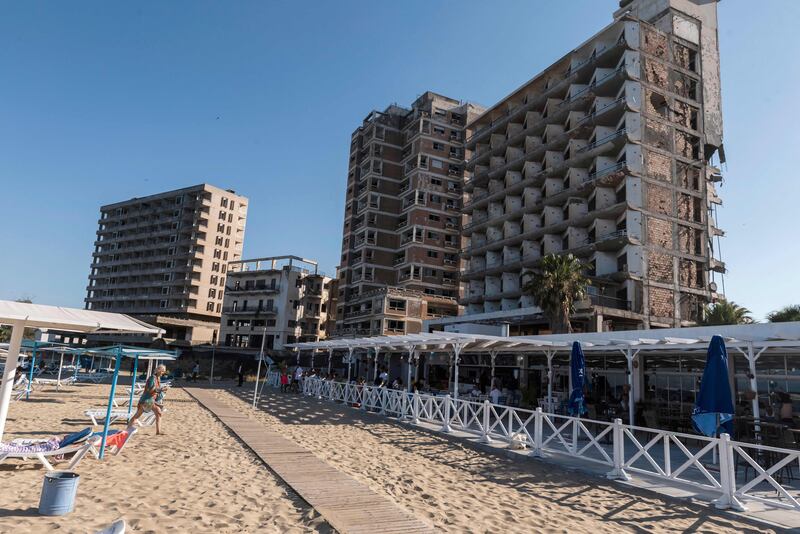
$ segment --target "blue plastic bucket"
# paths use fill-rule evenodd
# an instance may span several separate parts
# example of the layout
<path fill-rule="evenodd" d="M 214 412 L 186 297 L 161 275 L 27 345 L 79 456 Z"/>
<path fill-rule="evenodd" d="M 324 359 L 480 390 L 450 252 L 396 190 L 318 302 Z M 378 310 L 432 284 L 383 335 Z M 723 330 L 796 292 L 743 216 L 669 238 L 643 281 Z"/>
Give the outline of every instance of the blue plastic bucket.
<path fill-rule="evenodd" d="M 42 515 L 54 516 L 67 514 L 73 511 L 76 494 L 79 481 L 79 475 L 73 472 L 65 471 L 60 472 L 56 471 L 47 473 L 44 478 L 38 512 Z"/>

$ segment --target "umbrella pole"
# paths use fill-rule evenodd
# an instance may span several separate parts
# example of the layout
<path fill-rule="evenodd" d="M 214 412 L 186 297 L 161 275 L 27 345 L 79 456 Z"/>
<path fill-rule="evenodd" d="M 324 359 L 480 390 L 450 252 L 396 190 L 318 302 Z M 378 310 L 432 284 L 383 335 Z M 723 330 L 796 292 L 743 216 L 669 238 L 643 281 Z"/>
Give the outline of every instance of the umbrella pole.
<path fill-rule="evenodd" d="M 128 407 L 128 415 L 130 416 L 131 411 L 132 407 L 134 392 L 135 387 L 137 378 L 138 364 L 139 356 L 137 354 L 134 360 L 134 365 L 132 377 L 132 381 L 130 389 Z"/>
<path fill-rule="evenodd" d="M 117 352 L 115 368 L 112 381 L 102 435 L 99 454 L 99 459 L 103 460 L 110 422 L 113 403 L 117 382 L 122 360 L 122 351 L 121 347 L 117 347 Z"/>
<path fill-rule="evenodd" d="M 26 400 L 29 400 L 29 395 L 32 390 L 32 386 L 35 367 L 36 361 L 37 348 L 37 344 L 38 343 L 34 342 L 34 348 L 32 352 L 31 361 L 29 372 L 29 379 L 28 383 L 26 387 Z"/>

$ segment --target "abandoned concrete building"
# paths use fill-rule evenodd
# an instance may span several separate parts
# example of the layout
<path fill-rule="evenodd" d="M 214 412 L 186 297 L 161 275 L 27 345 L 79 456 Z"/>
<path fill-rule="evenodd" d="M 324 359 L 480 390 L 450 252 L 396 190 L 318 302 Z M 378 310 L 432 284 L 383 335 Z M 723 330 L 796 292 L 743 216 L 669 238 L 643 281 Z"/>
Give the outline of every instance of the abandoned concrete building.
<path fill-rule="evenodd" d="M 578 305 L 572 324 L 577 330 L 590 331 L 685 326 L 695 323 L 704 304 L 719 296 L 715 277 L 726 270 L 713 246 L 722 234 L 715 221 L 716 208 L 721 202 L 715 187 L 723 178 L 715 163 L 724 162 L 716 2 L 695 0 L 622 0 L 612 23 L 476 118 L 467 125 L 464 214 L 467 219 L 462 231 L 466 244 L 461 256 L 467 263 L 462 273 L 464 317 L 428 321 L 431 330 L 455 323 L 511 323 L 513 333 L 547 333 L 549 326 L 531 297 L 521 292 L 521 273 L 536 268 L 544 254 L 571 253 L 586 263 L 592 284 L 589 299 Z"/>

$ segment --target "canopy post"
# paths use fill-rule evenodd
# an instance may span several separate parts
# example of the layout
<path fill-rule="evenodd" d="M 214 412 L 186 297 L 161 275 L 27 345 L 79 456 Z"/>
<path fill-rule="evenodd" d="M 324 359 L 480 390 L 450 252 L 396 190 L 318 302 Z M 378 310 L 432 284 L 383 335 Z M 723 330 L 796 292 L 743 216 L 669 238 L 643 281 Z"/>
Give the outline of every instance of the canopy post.
<path fill-rule="evenodd" d="M 266 337 L 266 326 L 264 329 L 264 335 L 262 336 L 262 340 L 261 345 L 257 367 L 257 371 L 254 389 L 252 407 L 255 409 L 257 405 L 257 401 L 258 385 L 259 381 L 261 364 L 263 359 L 264 344 Z M 299 350 L 298 352 L 298 362 L 299 360 Z"/>
<path fill-rule="evenodd" d="M 754 430 L 756 434 L 760 433 L 760 410 L 756 372 L 756 363 L 761 354 L 766 350 L 766 346 L 756 353 L 752 341 L 747 341 L 747 353 L 738 348 L 736 349 L 745 356 L 748 362 L 749 372 L 750 387 L 754 394 L 754 397 L 751 402 L 753 418 L 754 418 Z"/>
<path fill-rule="evenodd" d="M 552 389 L 553 376 L 552 367 L 552 360 L 555 353 L 553 349 L 548 351 L 544 351 L 547 359 L 547 364 L 548 368 L 547 372 L 548 384 L 548 397 L 547 399 L 548 411 L 553 414 Z"/>
<path fill-rule="evenodd" d="M 2 441 L 10 403 L 10 399 L 13 387 L 19 356 L 25 325 L 25 321 L 12 322 L 12 329 L 3 377 L 0 387 L 0 441 Z"/>
<path fill-rule="evenodd" d="M 453 396 L 454 400 L 458 400 L 459 388 L 459 367 L 460 355 L 463 345 L 459 343 L 455 343 L 453 346 L 454 374 L 454 392 Z"/>
<path fill-rule="evenodd" d="M 99 459 L 103 460 L 107 438 L 115 394 L 117 382 L 122 360 L 122 347 L 120 344 L 117 349 L 115 368 L 112 380 L 107 409 L 101 441 L 99 455 Z"/>
<path fill-rule="evenodd" d="M 315 353 L 316 349 L 312 348 L 311 351 L 310 370 L 313 370 L 314 368 L 314 361 Z"/>
<path fill-rule="evenodd" d="M 334 350 L 333 348 L 329 348 L 328 353 L 328 375 L 332 374 L 331 373 L 332 359 Z"/>
<path fill-rule="evenodd" d="M 35 369 L 37 350 L 38 346 L 38 342 L 34 341 L 30 367 L 29 372 L 29 376 L 28 383 L 26 386 L 26 400 L 29 400 L 29 397 L 32 390 L 33 378 Z"/>
<path fill-rule="evenodd" d="M 626 358 L 627 364 L 627 383 L 629 388 L 628 395 L 628 425 L 635 425 L 634 417 L 635 415 L 634 404 L 634 396 L 633 365 L 633 361 L 639 353 L 639 348 L 635 352 L 629 345 L 623 352 Z"/>
<path fill-rule="evenodd" d="M 374 352 L 373 384 L 377 380 L 378 372 L 378 366 L 379 350 L 377 347 L 374 347 L 375 354 Z"/>
<path fill-rule="evenodd" d="M 354 349 L 354 347 L 350 347 L 348 348 L 347 369 L 347 383 L 350 383 L 351 377 L 351 366 Z"/>
<path fill-rule="evenodd" d="M 132 409 L 133 400 L 135 387 L 137 378 L 138 366 L 139 357 L 138 352 L 134 359 L 134 364 L 131 384 L 128 403 L 128 415 L 130 416 Z"/>
<path fill-rule="evenodd" d="M 490 387 L 490 391 L 494 387 L 495 371 L 495 367 L 496 359 L 498 352 L 495 348 L 489 352 L 490 358 L 491 368 Z"/>
<path fill-rule="evenodd" d="M 412 359 L 416 360 L 415 355 L 416 357 L 415 350 L 415 346 L 411 345 L 408 349 L 407 374 L 406 392 L 412 392 L 411 383 L 411 365 Z"/>

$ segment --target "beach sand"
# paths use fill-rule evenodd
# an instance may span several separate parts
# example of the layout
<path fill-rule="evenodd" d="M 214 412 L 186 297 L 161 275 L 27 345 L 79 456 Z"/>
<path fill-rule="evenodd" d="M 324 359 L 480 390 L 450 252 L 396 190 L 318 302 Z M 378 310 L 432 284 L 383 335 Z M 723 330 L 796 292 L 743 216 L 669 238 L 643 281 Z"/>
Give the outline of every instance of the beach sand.
<path fill-rule="evenodd" d="M 446 532 L 557 532 L 572 533 L 627 532 L 768 532 L 706 505 L 685 503 L 537 461 L 521 461 L 472 449 L 456 439 L 417 430 L 386 418 L 324 401 L 266 390 L 257 417 L 270 428 L 293 440 L 336 468 L 370 487 L 373 491 L 387 496 L 411 513 Z M 233 389 L 216 393 L 224 402 L 245 410 L 250 390 Z"/>
<path fill-rule="evenodd" d="M 154 426 L 141 429 L 119 456 L 109 456 L 102 462 L 87 454 L 76 471 L 81 475 L 75 511 L 67 516 L 43 518 L 37 511 L 44 470 L 37 462 L 12 460 L 0 465 L 0 532 L 93 532 L 124 516 L 131 532 L 331 532 L 329 526 L 318 514 L 280 481 L 214 417 L 178 387 L 167 394 L 164 427 L 166 435 L 156 437 Z M 109 385 L 75 385 L 59 393 L 53 388 L 36 391 L 31 401 L 12 403 L 4 439 L 9 440 L 20 437 L 44 437 L 72 432 L 90 425 L 82 412 L 87 408 L 105 406 Z M 121 423 L 113 428 L 125 428 Z"/>

